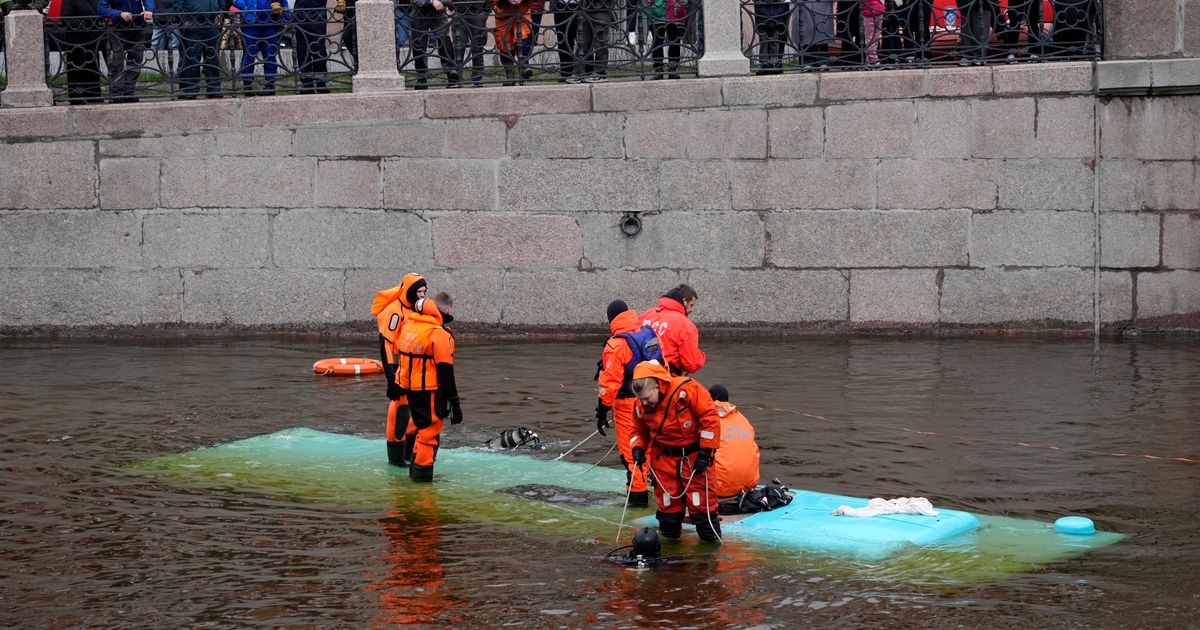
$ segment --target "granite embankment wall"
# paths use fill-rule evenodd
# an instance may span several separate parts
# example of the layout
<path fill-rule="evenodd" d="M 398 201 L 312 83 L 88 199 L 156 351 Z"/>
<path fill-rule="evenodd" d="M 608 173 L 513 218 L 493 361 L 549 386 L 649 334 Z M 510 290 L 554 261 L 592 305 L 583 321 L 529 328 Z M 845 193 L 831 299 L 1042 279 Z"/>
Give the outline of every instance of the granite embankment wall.
<path fill-rule="evenodd" d="M 1074 63 L 552 86 L 0 110 L 0 330 L 113 325 L 317 326 L 366 320 L 372 294 L 412 269 L 428 274 L 432 287 L 455 293 L 460 321 L 517 327 L 557 327 L 602 324 L 605 303 L 618 296 L 641 308 L 678 281 L 693 284 L 701 294 L 698 322 L 852 328 L 1092 328 L 1097 318 L 1107 328 L 1200 328 L 1200 96 L 1147 93 L 1151 85 L 1200 85 L 1194 59 L 1156 62 Z M 617 226 L 628 211 L 640 213 L 642 233 L 630 239 Z"/>

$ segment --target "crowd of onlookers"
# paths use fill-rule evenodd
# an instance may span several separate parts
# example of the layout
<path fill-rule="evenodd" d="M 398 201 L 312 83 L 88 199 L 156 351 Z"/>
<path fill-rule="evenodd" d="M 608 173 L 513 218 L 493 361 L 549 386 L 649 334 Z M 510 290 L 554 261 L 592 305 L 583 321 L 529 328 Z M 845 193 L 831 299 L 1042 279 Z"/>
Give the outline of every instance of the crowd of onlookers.
<path fill-rule="evenodd" d="M 249 96 L 281 92 L 318 93 L 348 87 L 358 56 L 355 0 L 0 0 L 0 11 L 30 2 L 45 15 L 52 88 L 71 103 L 137 100 L 140 96 L 221 97 L 230 93 Z M 494 81 L 509 85 L 535 80 L 594 83 L 607 80 L 610 73 L 656 79 L 681 77 L 703 53 L 702 0 L 397 0 L 395 9 L 398 62 L 413 88 L 423 89 L 434 83 L 451 88 Z M 829 66 L 870 68 L 888 65 L 1079 57 L 1098 56 L 1102 34 L 1099 0 L 743 0 L 743 46 L 762 74 Z"/>
<path fill-rule="evenodd" d="M 956 62 L 965 65 L 993 60 L 1011 61 L 1092 57 L 1099 54 L 1102 29 L 1100 0 L 842 0 L 753 0 L 754 35 L 750 53 L 758 59 L 762 74 L 780 72 L 788 61 L 800 67 L 848 66 L 879 67 L 885 64 L 928 63 L 935 60 Z"/>

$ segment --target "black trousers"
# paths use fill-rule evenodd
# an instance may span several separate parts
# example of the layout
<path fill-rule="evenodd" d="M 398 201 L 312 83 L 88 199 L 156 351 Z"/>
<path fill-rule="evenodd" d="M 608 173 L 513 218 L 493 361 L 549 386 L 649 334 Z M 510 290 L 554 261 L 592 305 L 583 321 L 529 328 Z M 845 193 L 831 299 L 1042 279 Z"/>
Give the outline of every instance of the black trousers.
<path fill-rule="evenodd" d="M 554 28 L 556 37 L 559 62 L 559 73 L 562 78 L 570 77 L 575 67 L 575 59 L 574 52 L 576 48 L 580 18 L 575 9 L 567 7 L 562 1 L 555 2 L 554 21 Z"/>
<path fill-rule="evenodd" d="M 613 12 L 607 9 L 580 11 L 575 18 L 580 21 L 578 26 L 575 53 L 575 76 L 605 75 L 609 53 L 608 33 L 614 22 Z"/>

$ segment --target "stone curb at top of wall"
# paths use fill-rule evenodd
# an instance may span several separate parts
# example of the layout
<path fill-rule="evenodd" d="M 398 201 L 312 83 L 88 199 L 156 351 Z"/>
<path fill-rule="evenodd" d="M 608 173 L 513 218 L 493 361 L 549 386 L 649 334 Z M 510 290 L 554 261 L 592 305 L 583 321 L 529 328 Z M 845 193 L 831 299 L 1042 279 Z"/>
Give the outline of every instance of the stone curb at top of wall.
<path fill-rule="evenodd" d="M 982 68 L 939 68 L 869 72 L 838 72 L 786 75 L 779 77 L 735 77 L 656 82 L 631 81 L 589 86 L 525 86 L 517 88 L 496 87 L 478 91 L 407 91 L 391 94 L 335 94 L 298 98 L 286 96 L 210 101 L 168 101 L 121 105 L 86 105 L 28 109 L 0 108 L 0 142 L 33 140 L 58 137 L 126 138 L 220 129 L 305 126 L 374 121 L 408 121 L 426 118 L 470 118 L 538 114 L 733 107 L 790 107 L 840 101 L 1040 94 L 1084 94 L 1096 92 L 1096 62 L 1066 62 Z M 1170 76 L 1173 85 L 1197 74 L 1190 63 L 1200 60 L 1156 60 L 1144 62 L 1155 77 Z M 1106 71 L 1128 77 L 1129 69 Z"/>

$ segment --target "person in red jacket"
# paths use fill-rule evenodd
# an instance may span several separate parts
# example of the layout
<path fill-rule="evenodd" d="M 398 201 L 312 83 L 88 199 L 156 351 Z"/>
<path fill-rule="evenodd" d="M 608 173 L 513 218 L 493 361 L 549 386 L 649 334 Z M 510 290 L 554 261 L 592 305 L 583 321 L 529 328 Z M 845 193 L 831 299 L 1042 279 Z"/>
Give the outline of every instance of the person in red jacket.
<path fill-rule="evenodd" d="M 699 347 L 699 335 L 696 327 L 689 317 L 698 299 L 698 295 L 694 289 L 686 284 L 680 284 L 661 297 L 656 307 L 647 310 L 640 315 L 643 325 L 651 327 L 659 337 L 665 359 L 672 374 L 690 374 L 698 371 L 705 365 L 706 355 Z"/>
<path fill-rule="evenodd" d="M 657 337 L 652 329 L 640 325 L 637 312 L 629 308 L 623 300 L 615 300 L 608 306 L 607 313 L 612 337 L 605 343 L 598 373 L 597 431 L 604 436 L 610 410 L 616 427 L 616 440 L 622 464 L 627 472 L 628 507 L 645 508 L 649 503 L 645 469 L 632 466 L 631 437 L 634 431 L 633 411 L 635 398 L 631 387 L 634 368 L 639 362 L 655 359 L 662 361 L 662 355 Z"/>
<path fill-rule="evenodd" d="M 401 467 L 408 467 L 408 459 L 411 449 L 406 449 L 403 442 L 410 418 L 408 403 L 396 379 L 396 371 L 400 358 L 397 349 L 406 315 L 410 311 L 417 300 L 425 297 L 427 281 L 417 273 L 408 273 L 397 286 L 376 293 L 371 308 L 372 315 L 376 317 L 380 348 L 389 402 L 386 426 L 386 443 L 389 463 Z"/>
<path fill-rule="evenodd" d="M 666 368 L 652 361 L 639 363 L 634 370 L 632 388 L 637 398 L 634 409 L 635 433 L 631 440 L 631 455 L 636 466 L 649 465 L 654 481 L 660 535 L 679 539 L 686 511 L 701 540 L 719 545 L 721 533 L 716 489 L 707 471 L 714 462 L 721 431 L 720 419 L 711 395 L 700 383 L 688 377 L 671 375 Z"/>

